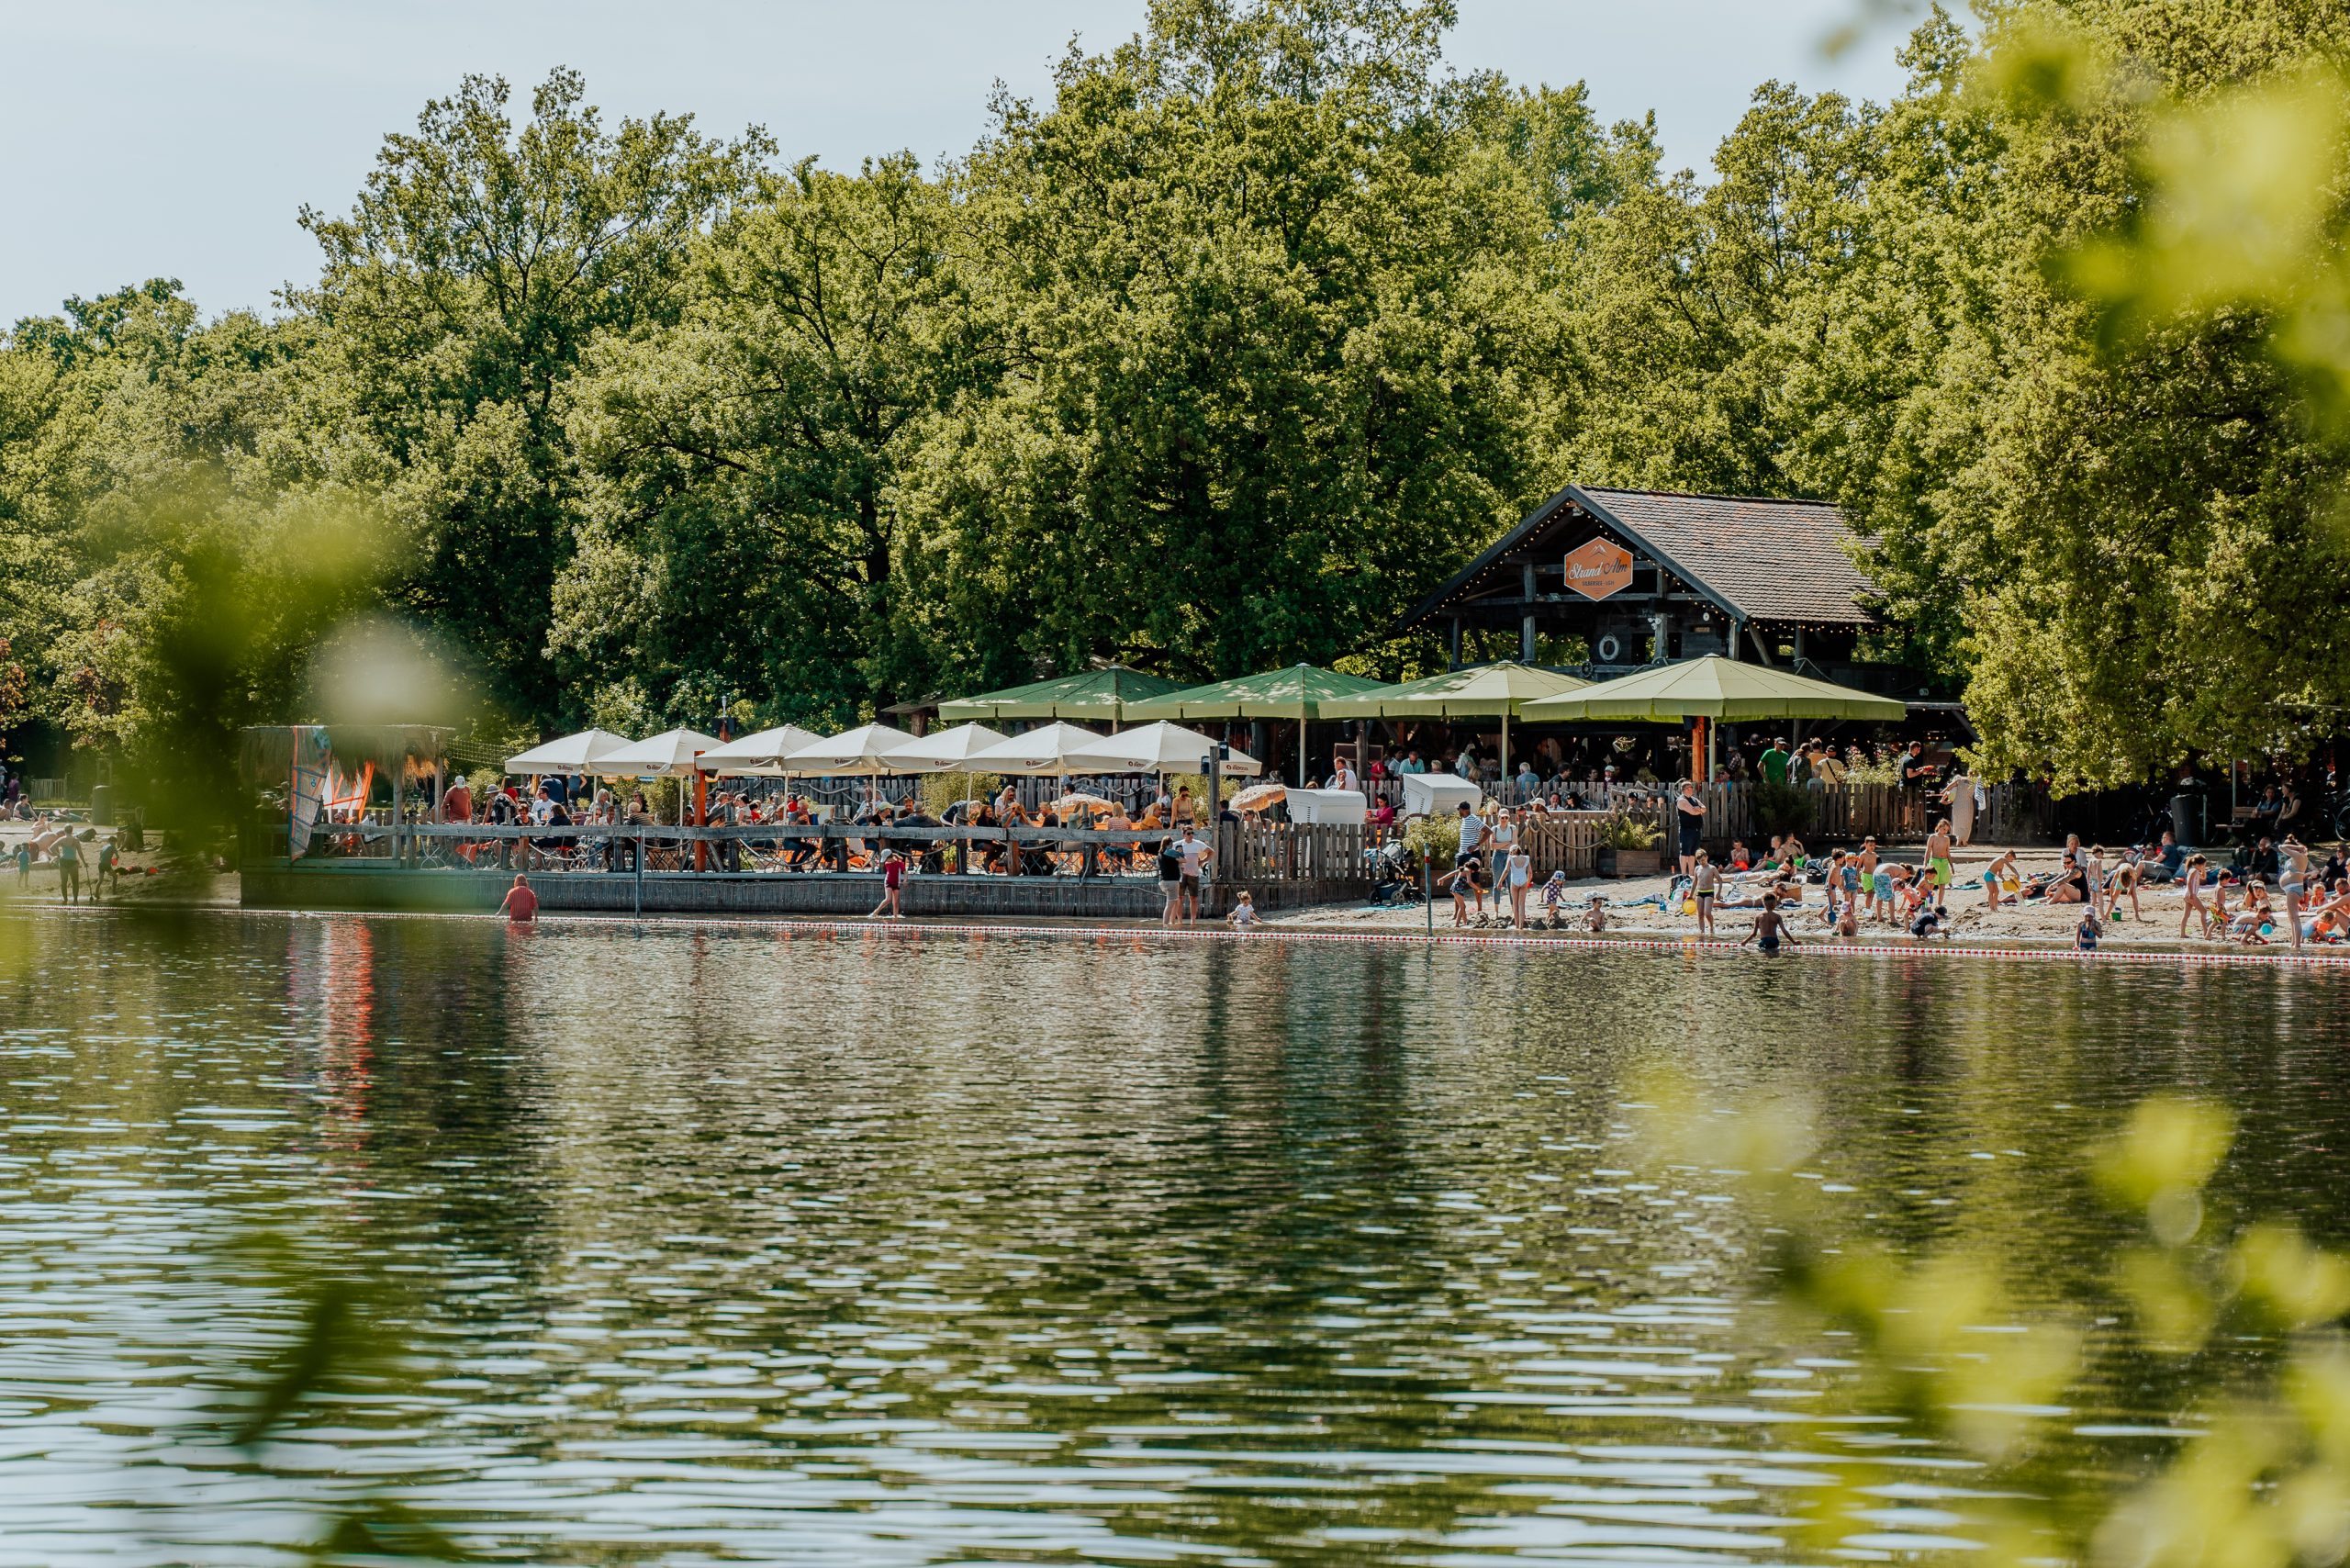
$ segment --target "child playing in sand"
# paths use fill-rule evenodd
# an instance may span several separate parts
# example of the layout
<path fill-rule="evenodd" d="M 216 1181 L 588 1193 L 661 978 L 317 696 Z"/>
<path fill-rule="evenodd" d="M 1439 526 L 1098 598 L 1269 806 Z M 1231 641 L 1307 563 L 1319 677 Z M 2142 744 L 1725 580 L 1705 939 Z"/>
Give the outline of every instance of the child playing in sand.
<path fill-rule="evenodd" d="M 1595 892 L 1590 897 L 1586 917 L 1587 928 L 1592 934 L 1604 934 L 1608 924 L 1605 894 Z"/>
<path fill-rule="evenodd" d="M 1251 893 L 1245 889 L 1237 892 L 1236 905 L 1226 917 L 1228 923 L 1237 930 L 1246 931 L 1260 924 L 1261 919 L 1254 904 Z"/>
<path fill-rule="evenodd" d="M 1567 890 L 1564 871 L 1554 871 L 1541 890 L 1541 923 L 1547 929 L 1557 930 L 1564 922 L 1564 902 Z"/>
<path fill-rule="evenodd" d="M 1994 910 L 2000 908 L 2007 880 L 2016 877 L 2018 872 L 2018 859 L 2016 852 L 2010 849 L 1993 859 L 1985 868 L 1982 879 L 1986 895 L 1986 907 Z"/>

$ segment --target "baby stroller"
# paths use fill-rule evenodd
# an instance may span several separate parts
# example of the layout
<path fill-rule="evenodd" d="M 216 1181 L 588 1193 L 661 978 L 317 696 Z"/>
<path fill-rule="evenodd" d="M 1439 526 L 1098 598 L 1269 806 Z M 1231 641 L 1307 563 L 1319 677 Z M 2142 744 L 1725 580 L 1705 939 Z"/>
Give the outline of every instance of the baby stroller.
<path fill-rule="evenodd" d="M 1374 866 L 1375 883 L 1371 901 L 1373 907 L 1400 907 L 1419 903 L 1423 896 L 1417 879 L 1416 857 L 1405 844 L 1399 840 L 1391 840 L 1377 850 Z"/>

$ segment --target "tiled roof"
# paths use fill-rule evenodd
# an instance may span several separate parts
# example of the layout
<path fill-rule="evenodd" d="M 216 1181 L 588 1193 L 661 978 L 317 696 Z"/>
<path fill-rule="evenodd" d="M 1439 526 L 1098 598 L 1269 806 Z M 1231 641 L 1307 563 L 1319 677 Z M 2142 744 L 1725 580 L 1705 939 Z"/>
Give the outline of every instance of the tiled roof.
<path fill-rule="evenodd" d="M 1653 546 L 1654 552 L 1751 619 L 1867 624 L 1871 620 L 1855 600 L 1874 588 L 1842 547 L 1849 532 L 1835 506 L 1821 502 L 1577 487 L 1592 507 Z"/>

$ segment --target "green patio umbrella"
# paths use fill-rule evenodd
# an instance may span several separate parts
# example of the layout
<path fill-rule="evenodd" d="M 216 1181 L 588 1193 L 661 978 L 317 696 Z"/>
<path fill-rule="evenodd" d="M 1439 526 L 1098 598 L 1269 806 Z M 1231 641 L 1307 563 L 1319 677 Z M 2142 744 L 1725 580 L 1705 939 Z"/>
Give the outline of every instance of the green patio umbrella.
<path fill-rule="evenodd" d="M 1178 690 L 1178 683 L 1122 666 L 1113 666 L 978 696 L 942 702 L 938 709 L 943 721 L 1070 720 L 1118 723 L 1128 718 L 1127 705 Z"/>
<path fill-rule="evenodd" d="M 1298 761 L 1299 783 L 1304 785 L 1306 761 L 1305 725 L 1323 715 L 1324 706 L 1331 699 L 1380 689 L 1379 682 L 1302 663 L 1284 668 L 1183 689 L 1129 705 L 1129 716 L 1136 721 L 1284 720 L 1299 723 Z"/>
<path fill-rule="evenodd" d="M 1502 720 L 1500 765 L 1505 778 L 1507 773 L 1509 718 L 1522 714 L 1530 702 L 1576 691 L 1591 684 L 1570 675 L 1513 661 L 1450 671 L 1323 702 L 1320 711 L 1324 718 L 1498 717 Z"/>
<path fill-rule="evenodd" d="M 1707 655 L 1649 669 L 1525 705 L 1522 716 L 1536 721 L 1619 720 L 1657 722 L 1816 719 L 1897 721 L 1906 715 L 1906 706 L 1897 700 L 1802 676 L 1786 669 Z M 1693 772 L 1703 771 L 1697 760 L 1708 755 L 1704 737 L 1692 737 Z"/>
<path fill-rule="evenodd" d="M 1649 668 L 1628 676 L 1528 702 L 1520 709 L 1521 718 L 1539 721 L 1626 720 L 1676 723 L 1691 718 L 1733 721 L 1777 719 L 1900 720 L 1907 708 L 1897 700 L 1798 675 L 1783 668 L 1708 655 Z"/>

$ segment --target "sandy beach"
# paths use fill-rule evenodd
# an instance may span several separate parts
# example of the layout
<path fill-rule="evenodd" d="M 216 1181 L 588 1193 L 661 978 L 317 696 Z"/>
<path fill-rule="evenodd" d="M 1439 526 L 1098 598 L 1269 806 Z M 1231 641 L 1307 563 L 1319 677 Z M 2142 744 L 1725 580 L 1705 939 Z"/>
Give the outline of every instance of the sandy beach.
<path fill-rule="evenodd" d="M 2071 947 L 2082 906 L 2005 901 L 1997 912 L 1987 909 L 1978 883 L 1982 868 L 2005 851 L 2003 846 L 1977 845 L 1954 856 L 1955 884 L 1945 899 L 1951 916 L 1949 935 L 1924 939 L 1930 946 L 1948 941 L 2039 947 Z M 1673 879 L 1662 875 L 1612 879 L 1586 879 L 1569 882 L 1572 932 L 1583 934 L 1582 916 L 1593 891 L 1608 899 L 1608 932 L 1628 936 L 1695 936 L 1696 918 L 1660 902 Z M 2141 890 L 2136 914 L 2124 898 L 2117 919 L 2106 926 L 2100 946 L 2134 950 L 2244 950 L 2243 945 L 2178 935 L 2183 893 L 2177 885 Z M 1329 904 L 1267 915 L 1268 927 L 1353 928 L 1385 932 L 1426 929 L 1427 914 L 1417 904 L 1380 910 L 1358 904 Z M 1797 940 L 1829 940 L 1833 933 L 1819 918 L 1825 901 L 1822 888 L 1807 884 L 1801 904 L 1785 913 Z M 1750 930 L 1752 908 L 1720 910 L 1715 922 L 1718 939 L 1734 944 Z M 2019 864 L 2025 877 L 2058 868 L 2062 850 L 2051 846 L 2018 849 Z M 1872 943 L 1908 944 L 1914 941 L 1904 925 L 1863 924 L 1860 939 Z M 1450 899 L 1440 891 L 1434 902 L 1438 933 L 1453 932 Z M 2269 948 L 2290 950 L 2280 926 Z M 1539 885 L 1529 898 L 1529 913 L 1539 913 Z M 1505 925 L 1481 928 L 1503 935 Z"/>

